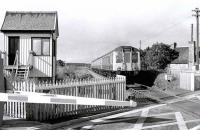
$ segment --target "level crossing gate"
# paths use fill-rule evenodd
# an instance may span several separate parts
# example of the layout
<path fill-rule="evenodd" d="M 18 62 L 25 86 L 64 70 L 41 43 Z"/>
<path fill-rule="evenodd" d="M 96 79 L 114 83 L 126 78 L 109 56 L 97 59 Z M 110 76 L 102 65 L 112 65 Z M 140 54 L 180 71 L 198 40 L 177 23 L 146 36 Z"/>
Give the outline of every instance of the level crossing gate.
<path fill-rule="evenodd" d="M 125 101 L 125 96 L 124 94 L 126 85 L 125 78 L 102 79 L 89 81 L 67 81 L 65 82 L 61 81 L 54 84 L 46 82 L 35 84 L 32 82 L 12 82 L 13 88 L 13 93 L 5 93 L 4 78 L 3 72 L 2 59 L 0 61 L 0 74 L 2 82 L 0 82 L 0 107 L 1 111 L 0 118 L 2 121 L 3 111 L 3 106 L 4 108 L 4 114 L 15 117 L 28 119 L 29 120 L 36 120 L 40 121 L 59 118 L 65 116 L 70 115 L 74 115 L 87 112 L 98 111 L 99 109 L 123 107 L 132 106 L 136 106 L 136 103 L 134 102 Z M 4 106 L 3 101 L 6 102 Z"/>

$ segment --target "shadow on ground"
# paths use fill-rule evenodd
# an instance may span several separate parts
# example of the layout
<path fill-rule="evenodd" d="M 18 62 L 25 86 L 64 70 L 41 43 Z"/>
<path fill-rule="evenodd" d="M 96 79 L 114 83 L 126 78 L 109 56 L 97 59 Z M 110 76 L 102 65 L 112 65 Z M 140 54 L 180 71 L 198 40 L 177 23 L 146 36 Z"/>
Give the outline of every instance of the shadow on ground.
<path fill-rule="evenodd" d="M 141 123 L 136 121 L 140 118 L 141 120 L 146 119 L 145 123 L 155 123 L 168 122 L 173 121 L 173 119 L 163 118 L 147 117 L 133 116 L 135 117 L 123 117 L 110 119 L 106 119 L 101 122 L 91 122 L 90 126 L 91 124 L 92 126 L 101 125 L 112 124 L 123 123 L 127 123 L 132 124 Z M 79 130 L 84 126 L 79 127 L 75 128 L 75 130 Z"/>
<path fill-rule="evenodd" d="M 34 121 L 28 121 L 24 119 L 12 119 L 10 120 L 3 120 L 2 126 L 5 128 L 9 127 L 7 128 L 16 127 L 32 127 L 36 126 L 41 125 L 41 123 Z"/>
<path fill-rule="evenodd" d="M 150 70 L 142 71 L 144 70 L 140 71 L 139 70 L 138 74 L 130 75 L 127 77 L 127 84 L 130 84 L 137 83 L 149 86 L 151 86 L 155 83 L 154 82 L 158 75 L 159 74 L 162 72 L 154 70 Z"/>

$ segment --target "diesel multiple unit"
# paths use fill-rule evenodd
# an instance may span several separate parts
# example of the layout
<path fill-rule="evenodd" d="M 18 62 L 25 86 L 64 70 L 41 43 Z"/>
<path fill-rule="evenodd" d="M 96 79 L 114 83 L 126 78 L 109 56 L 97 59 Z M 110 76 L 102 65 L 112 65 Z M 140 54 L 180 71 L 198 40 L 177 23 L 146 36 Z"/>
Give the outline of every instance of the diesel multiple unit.
<path fill-rule="evenodd" d="M 97 69 L 112 71 L 135 71 L 140 70 L 141 67 L 140 62 L 140 54 L 139 50 L 133 47 L 129 46 L 120 46 L 108 53 L 92 61 L 91 66 L 92 68 Z"/>

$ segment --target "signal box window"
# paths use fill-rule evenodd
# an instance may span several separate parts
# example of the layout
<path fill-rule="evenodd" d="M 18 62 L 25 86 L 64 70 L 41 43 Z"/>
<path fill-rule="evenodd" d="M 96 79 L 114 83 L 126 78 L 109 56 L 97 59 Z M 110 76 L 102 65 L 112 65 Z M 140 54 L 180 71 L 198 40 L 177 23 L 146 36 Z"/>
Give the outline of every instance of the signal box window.
<path fill-rule="evenodd" d="M 50 54 L 50 38 L 32 38 L 32 51 L 36 54 L 34 55 L 41 56 L 49 56 Z"/>

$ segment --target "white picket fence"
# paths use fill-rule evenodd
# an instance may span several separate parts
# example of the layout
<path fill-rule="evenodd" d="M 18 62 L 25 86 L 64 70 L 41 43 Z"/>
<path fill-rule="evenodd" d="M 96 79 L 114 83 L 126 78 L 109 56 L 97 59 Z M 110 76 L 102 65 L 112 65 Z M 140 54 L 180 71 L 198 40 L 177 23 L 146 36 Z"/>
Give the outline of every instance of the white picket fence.
<path fill-rule="evenodd" d="M 85 80 L 77 81 L 79 80 L 57 81 L 56 83 L 48 82 L 44 82 L 36 83 L 32 81 L 13 81 L 12 83 L 13 88 L 14 86 L 14 91 L 38 92 L 44 93 L 57 94 L 72 96 L 86 97 L 104 99 L 119 100 L 123 101 L 125 100 L 126 78 L 123 76 L 120 77 L 107 79 L 97 79 Z M 69 116 L 98 111 L 98 110 L 107 108 L 104 106 L 95 106 L 73 105 L 69 104 L 65 105 L 57 104 L 35 104 L 20 102 L 8 102 L 5 106 L 5 114 L 11 116 L 20 118 L 24 118 L 30 120 L 40 120 L 38 121 L 49 120 L 59 118 L 65 116 Z"/>

